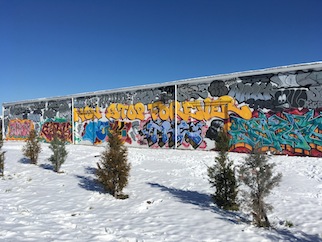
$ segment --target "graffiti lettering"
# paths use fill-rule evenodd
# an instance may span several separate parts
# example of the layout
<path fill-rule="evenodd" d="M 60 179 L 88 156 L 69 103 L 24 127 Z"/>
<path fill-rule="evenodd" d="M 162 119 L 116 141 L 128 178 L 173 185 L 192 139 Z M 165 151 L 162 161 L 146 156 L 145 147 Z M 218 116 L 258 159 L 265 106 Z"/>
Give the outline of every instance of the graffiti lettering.
<path fill-rule="evenodd" d="M 250 99 L 257 100 L 270 100 L 274 94 L 275 92 L 274 87 L 270 84 L 272 83 L 255 83 L 251 84 L 238 83 L 230 85 L 230 90 L 228 95 L 235 98 L 239 103 L 244 102 Z"/>
<path fill-rule="evenodd" d="M 234 99 L 228 96 L 223 96 L 216 100 L 209 98 L 202 100 L 182 102 L 183 103 L 177 102 L 177 111 L 178 117 L 182 120 L 188 121 L 189 119 L 204 120 L 209 120 L 215 117 L 226 119 L 228 118 L 227 113 L 234 113 L 245 119 L 251 119 L 251 111 L 248 106 L 237 107 Z M 145 120 L 145 107 L 143 103 L 138 103 L 134 105 L 128 105 L 116 103 L 112 103 L 105 111 L 105 116 L 107 119 L 120 120 L 128 119 L 129 120 Z M 159 101 L 147 105 L 147 110 L 153 120 L 161 119 L 162 120 L 174 120 L 174 112 L 175 106 L 173 101 L 168 104 Z M 82 121 L 98 119 L 102 119 L 102 113 L 98 107 L 94 108 L 86 107 L 84 108 L 74 109 L 74 114 L 75 120 L 80 120 Z"/>
<path fill-rule="evenodd" d="M 228 96 L 223 96 L 216 100 L 213 100 L 209 98 L 202 100 L 193 101 L 189 102 L 183 102 L 181 103 L 177 102 L 177 113 L 180 119 L 187 121 L 191 118 L 201 121 L 202 120 L 209 120 L 212 118 L 216 117 L 224 119 L 228 118 L 227 113 L 234 113 L 245 119 L 250 119 L 252 114 L 248 106 L 243 106 L 239 108 L 235 104 L 234 99 Z M 150 113 L 153 120 L 157 120 L 159 118 L 162 120 L 174 120 L 174 113 L 173 111 L 175 107 L 173 102 L 168 105 L 164 104 L 161 102 L 156 102 L 148 105 L 148 110 Z"/>
<path fill-rule="evenodd" d="M 160 118 L 162 120 L 173 120 L 174 118 L 174 104 L 173 102 L 168 105 L 164 103 L 159 101 L 160 102 L 157 102 L 150 104 L 147 105 L 148 110 L 153 120 L 156 120 Z"/>
<path fill-rule="evenodd" d="M 169 147 L 173 147 L 174 145 L 174 122 L 164 121 L 160 120 L 152 121 L 154 120 L 150 120 L 147 122 L 142 122 L 141 125 L 143 124 L 139 132 L 143 139 L 147 140 L 147 145 L 148 143 L 149 147 L 154 146 L 157 144 L 157 147 L 162 147 L 166 145 Z M 143 144 L 142 140 L 140 140 Z"/>
<path fill-rule="evenodd" d="M 146 140 L 149 147 L 167 147 L 172 148 L 175 144 L 175 136 L 174 121 L 165 121 L 158 119 L 160 120 L 149 120 L 147 123 L 143 122 L 142 121 L 143 125 L 138 133 L 142 136 L 138 143 L 146 143 L 142 140 Z M 182 121 L 178 124 L 177 131 L 177 144 L 178 146 L 182 145 L 186 147 L 192 146 L 194 149 L 201 148 L 203 149 L 206 148 L 206 144 L 203 140 L 203 136 L 207 127 L 203 121 L 199 121 L 191 122 Z"/>
<path fill-rule="evenodd" d="M 124 142 L 131 144 L 132 142 L 132 141 L 128 134 L 132 126 L 132 123 L 128 122 L 116 121 L 112 122 L 110 124 L 111 127 L 110 130 L 112 130 L 116 131 Z"/>
<path fill-rule="evenodd" d="M 131 137 L 132 140 L 136 141 L 136 136 L 140 135 L 139 134 L 138 131 L 139 133 L 139 121 L 133 121 L 132 124 L 132 129 L 130 133 Z"/>
<path fill-rule="evenodd" d="M 235 105 L 235 100 L 228 96 L 223 96 L 216 100 L 212 100 L 209 98 L 204 99 L 203 101 L 185 102 L 182 103 L 182 110 L 178 109 L 178 116 L 187 122 L 189 118 L 193 118 L 197 120 L 209 120 L 215 117 L 223 119 L 228 119 L 227 113 L 234 113 L 238 115 L 244 119 L 250 119 L 252 115 L 251 111 L 248 106 L 243 106 L 239 108 Z"/>
<path fill-rule="evenodd" d="M 183 121 L 178 125 L 178 129 L 177 140 L 178 144 L 182 144 L 183 146 L 187 147 L 191 145 L 194 149 L 200 148 L 202 149 L 206 148 L 206 144 L 203 140 L 204 135 L 207 128 L 204 122 L 202 121 L 192 122 L 188 123 L 184 121 Z"/>
<path fill-rule="evenodd" d="M 203 98 L 203 99 L 208 97 L 208 90 L 207 92 L 208 85 L 204 84 L 192 85 L 194 84 L 187 85 L 183 84 L 178 86 L 178 96 L 177 100 L 181 102 L 184 101 L 194 99 L 198 99 L 199 97 Z"/>
<path fill-rule="evenodd" d="M 109 105 L 111 103 L 125 103 L 132 99 L 131 98 L 132 95 L 128 92 L 122 92 L 120 93 L 115 93 L 105 94 L 98 96 L 99 98 L 99 104 L 101 107 L 105 107 Z"/>
<path fill-rule="evenodd" d="M 254 117 L 250 120 L 246 120 L 236 117 L 231 117 L 232 126 L 229 132 L 232 137 L 232 144 L 235 148 L 246 145 L 248 147 L 253 148 L 258 144 L 262 149 L 266 150 L 270 148 L 279 153 L 289 153 L 308 154 L 304 151 L 312 152 L 316 155 L 317 151 L 322 152 L 322 136 L 321 132 L 322 128 L 322 116 L 317 114 L 314 118 L 314 111 L 305 110 L 306 113 L 291 113 L 284 112 L 267 117 L 264 113 L 259 112 L 258 117 Z"/>
<path fill-rule="evenodd" d="M 87 106 L 88 107 L 82 108 L 74 108 L 74 120 L 77 121 L 80 119 L 82 121 L 98 119 L 101 119 L 102 117 L 102 115 L 100 111 L 99 107 L 93 108 L 91 108 Z"/>
<path fill-rule="evenodd" d="M 34 127 L 33 122 L 30 120 L 21 120 L 18 119 L 14 120 L 10 120 L 9 122 L 8 131 L 8 135 L 7 139 L 12 140 L 24 140 L 28 137 L 29 133 Z"/>
<path fill-rule="evenodd" d="M 106 110 L 106 118 L 111 119 L 116 119 L 114 120 L 121 119 L 126 119 L 132 120 L 136 119 L 143 120 L 145 119 L 145 115 L 144 114 L 145 108 L 143 104 L 142 103 L 138 103 L 134 105 L 129 105 L 119 104 L 113 103 L 115 104 L 111 104 Z"/>
<path fill-rule="evenodd" d="M 40 134 L 40 137 L 44 138 L 46 142 L 50 142 L 53 140 L 54 136 L 55 135 L 59 136 L 57 137 L 64 140 L 68 142 L 72 142 L 71 124 L 68 122 L 56 122 L 48 121 L 50 122 L 45 122 L 42 126 Z"/>
<path fill-rule="evenodd" d="M 166 102 L 169 100 L 174 100 L 174 86 L 164 86 L 166 87 L 162 87 L 154 89 L 150 89 L 138 90 L 134 93 L 132 94 L 133 98 L 133 102 L 134 104 L 138 103 L 142 103 L 145 105 L 146 105 L 150 103 L 162 100 L 162 101 Z"/>
<path fill-rule="evenodd" d="M 298 89 L 297 90 L 293 90 L 277 91 L 275 94 L 274 106 L 276 109 L 280 108 L 285 109 L 293 107 L 292 108 L 304 107 L 304 106 L 306 103 L 307 99 L 307 95 L 306 90 Z"/>
<path fill-rule="evenodd" d="M 108 135 L 110 127 L 109 122 L 104 122 L 100 121 L 94 122 L 96 121 L 91 121 L 93 122 L 85 123 L 84 127 L 84 131 L 82 135 L 83 140 L 85 140 L 89 141 L 94 144 L 102 143 L 102 142 L 106 141 L 106 138 Z"/>
<path fill-rule="evenodd" d="M 279 88 L 280 87 L 298 87 L 299 85 L 296 80 L 297 75 L 293 74 L 285 74 L 279 73 L 281 74 L 276 75 L 272 77 L 271 76 L 271 81 L 277 84 Z"/>
<path fill-rule="evenodd" d="M 118 121 L 112 122 L 105 121 L 107 122 L 97 121 L 90 121 L 90 122 L 84 124 L 84 131 L 82 135 L 82 139 L 85 140 L 89 141 L 94 144 L 100 144 L 100 143 L 108 141 L 108 136 L 110 132 L 110 130 L 113 130 L 117 132 L 124 141 L 130 144 L 133 142 L 129 136 L 128 137 L 129 129 L 130 131 L 132 124 L 130 123 Z"/>

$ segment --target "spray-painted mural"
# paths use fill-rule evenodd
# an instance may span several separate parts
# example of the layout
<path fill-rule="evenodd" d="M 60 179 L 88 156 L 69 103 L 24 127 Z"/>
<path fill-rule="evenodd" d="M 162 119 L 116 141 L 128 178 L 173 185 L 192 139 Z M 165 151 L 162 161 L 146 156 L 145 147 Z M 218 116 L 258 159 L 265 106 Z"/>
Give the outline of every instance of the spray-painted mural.
<path fill-rule="evenodd" d="M 182 97 L 197 97 L 179 101 L 174 101 L 174 86 L 165 88 L 163 88 L 156 90 L 146 90 L 146 93 L 151 95 L 144 96 L 144 100 L 137 97 L 136 92 L 130 93 L 124 93 L 117 95 L 118 100 L 104 96 L 97 96 L 79 100 L 75 99 L 74 117 L 75 125 L 75 135 L 77 143 L 87 143 L 100 144 L 108 141 L 108 133 L 110 129 L 116 129 L 127 143 L 133 146 L 145 146 L 157 148 L 170 148 L 179 147 L 197 149 L 208 149 L 214 146 L 215 131 L 212 132 L 208 131 L 210 126 L 215 123 L 213 119 L 219 120 L 223 123 L 229 123 L 229 119 L 228 112 L 244 119 L 250 119 L 252 115 L 251 111 L 248 106 L 244 105 L 238 107 L 235 100 L 229 96 L 223 96 L 215 98 L 200 94 L 190 93 L 192 89 L 198 91 L 197 89 L 182 87 L 182 90 L 188 90 L 188 93 L 181 92 Z M 127 100 L 126 104 L 112 101 L 122 101 Z M 215 130 L 212 126 L 210 130 Z M 207 143 L 206 138 L 210 138 Z M 204 99 L 199 96 L 203 95 Z M 105 101 L 103 105 L 102 99 Z"/>
<path fill-rule="evenodd" d="M 90 144 L 101 145 L 108 141 L 108 135 L 111 130 L 117 131 L 128 146 L 137 147 L 195 149 L 201 149 L 210 150 L 214 148 L 219 129 L 223 127 L 227 130 L 231 138 L 231 151 L 242 152 L 250 152 L 255 147 L 259 147 L 263 150 L 281 154 L 318 156 L 322 158 L 322 68 L 313 70 L 301 70 L 289 72 L 284 71 L 279 73 L 243 75 L 239 77 L 229 78 L 229 74 L 222 79 L 201 78 L 188 82 L 174 82 L 173 85 L 151 88 L 147 86 L 142 89 L 117 92 L 102 92 L 95 94 L 63 100 L 30 103 L 5 107 L 5 120 L 6 138 L 11 139 L 24 139 L 31 128 L 37 129 L 45 141 L 49 142 L 55 133 L 76 144 Z"/>
<path fill-rule="evenodd" d="M 300 110 L 296 109 L 290 109 L 282 112 L 272 113 L 254 112 L 252 119 L 248 120 L 232 117 L 232 125 L 230 131 L 232 138 L 232 150 L 244 152 L 249 152 L 257 143 L 264 150 L 269 150 L 276 153 L 317 156 L 321 156 L 322 148 L 322 118 L 321 114 L 322 109 L 316 110 L 312 110 L 304 109 Z"/>
<path fill-rule="evenodd" d="M 71 123 L 72 115 L 72 108 L 71 99 L 66 99 L 62 100 L 36 101 L 4 106 L 4 126 L 6 139 L 13 140 L 24 140 L 28 137 L 30 130 L 35 129 L 43 141 L 49 142 L 53 139 L 53 135 L 56 134 L 61 138 L 65 139 L 68 142 L 72 142 L 72 121 Z"/>
<path fill-rule="evenodd" d="M 8 128 L 8 132 L 7 139 L 12 140 L 24 140 L 28 137 L 29 133 L 34 127 L 33 123 L 31 120 L 23 119 L 18 119 L 14 120 L 10 120 L 9 123 Z"/>
<path fill-rule="evenodd" d="M 230 117 L 232 124 L 229 131 L 232 138 L 232 151 L 250 152 L 255 146 L 261 147 L 264 151 L 269 150 L 275 153 L 283 154 L 296 155 L 322 156 L 322 121 L 321 117 L 322 97 L 322 71 L 299 71 L 297 72 L 265 75 L 254 77 L 246 77 L 233 80 L 233 84 L 228 86 L 228 95 L 232 96 L 239 102 L 247 104 L 252 110 L 252 118 L 248 120 L 233 116 Z"/>
<path fill-rule="evenodd" d="M 174 99 L 174 86 L 167 86 L 158 88 L 142 90 L 138 90 L 119 93 L 105 94 L 87 97 L 74 98 L 74 131 L 75 143 L 83 143 L 102 144 L 108 141 L 108 134 L 110 130 L 114 130 L 118 132 L 126 143 L 133 146 L 152 146 L 148 144 L 149 136 L 146 131 L 146 125 L 150 120 L 156 122 L 159 120 L 161 122 L 174 120 L 174 114 L 173 107 Z M 164 143 L 165 147 L 170 147 Z"/>

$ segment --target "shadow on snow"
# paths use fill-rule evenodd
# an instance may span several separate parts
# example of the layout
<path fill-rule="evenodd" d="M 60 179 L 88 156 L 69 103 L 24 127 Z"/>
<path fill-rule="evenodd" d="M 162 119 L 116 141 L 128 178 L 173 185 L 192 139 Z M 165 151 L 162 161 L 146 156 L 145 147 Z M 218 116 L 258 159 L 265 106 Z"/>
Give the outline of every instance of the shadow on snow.
<path fill-rule="evenodd" d="M 167 187 L 163 185 L 156 183 L 146 183 L 152 187 L 158 188 L 162 191 L 170 193 L 173 196 L 181 201 L 181 202 L 198 206 L 201 210 L 208 210 L 213 212 L 221 216 L 219 219 L 230 222 L 230 223 L 239 224 L 241 223 L 250 224 L 250 221 L 241 216 L 238 212 L 226 211 L 217 207 L 212 201 L 211 196 L 207 194 L 202 193 L 195 191 L 184 190 Z M 270 230 L 266 230 L 272 232 L 264 235 L 262 235 L 273 241 L 283 240 L 286 241 L 294 241 L 313 242 L 322 241 L 321 237 L 318 235 L 313 235 L 307 234 L 301 231 L 296 231 L 292 232 L 287 229 L 279 229 L 273 228 Z"/>
<path fill-rule="evenodd" d="M 79 179 L 79 183 L 78 184 L 80 187 L 89 191 L 92 191 L 102 193 L 106 193 L 103 187 L 96 179 L 91 176 L 87 176 L 75 175 L 75 177 Z M 96 168 L 90 167 L 86 167 L 85 170 L 85 174 L 95 175 L 96 173 Z"/>
<path fill-rule="evenodd" d="M 54 166 L 50 164 L 41 164 L 38 166 L 46 170 L 54 170 Z"/>
<path fill-rule="evenodd" d="M 249 223 L 249 221 L 239 215 L 238 213 L 230 211 L 226 211 L 219 208 L 215 205 L 213 203 L 210 195 L 202 193 L 195 191 L 184 190 L 172 188 L 161 185 L 157 183 L 146 183 L 152 187 L 158 188 L 162 191 L 168 192 L 176 198 L 178 198 L 181 202 L 198 206 L 200 209 L 204 210 L 208 210 L 213 212 L 221 216 L 222 217 L 218 218 L 235 224 L 238 224 L 242 222 L 247 223 Z"/>
<path fill-rule="evenodd" d="M 18 162 L 22 164 L 31 164 L 31 160 L 27 158 L 21 158 Z"/>
<path fill-rule="evenodd" d="M 18 162 L 22 164 L 27 164 L 36 165 L 38 164 L 32 164 L 30 159 L 25 157 L 23 158 L 21 158 Z M 53 170 L 53 166 L 50 164 L 40 164 L 39 167 L 44 169 L 47 170 Z"/>
<path fill-rule="evenodd" d="M 272 229 L 272 232 L 276 232 L 278 234 L 268 234 L 264 236 L 273 241 L 277 241 L 281 240 L 286 241 L 292 241 L 311 242 L 315 242 L 322 241 L 322 239 L 318 234 L 312 235 L 305 233 L 301 231 L 296 230 L 294 231 L 290 231 L 286 229 Z"/>

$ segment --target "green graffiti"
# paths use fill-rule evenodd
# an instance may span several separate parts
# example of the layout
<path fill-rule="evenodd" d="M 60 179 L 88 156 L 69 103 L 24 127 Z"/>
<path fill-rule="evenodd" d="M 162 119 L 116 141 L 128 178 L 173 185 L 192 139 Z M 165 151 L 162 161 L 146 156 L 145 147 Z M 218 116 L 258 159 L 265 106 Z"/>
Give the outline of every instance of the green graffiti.
<path fill-rule="evenodd" d="M 244 143 L 253 147 L 257 146 L 262 147 L 272 147 L 279 151 L 282 151 L 284 146 L 288 145 L 293 148 L 297 148 L 305 150 L 311 150 L 310 143 L 318 146 L 322 146 L 322 134 L 318 132 L 322 127 L 322 117 L 321 115 L 314 117 L 314 110 L 311 110 L 302 115 L 296 115 L 284 112 L 279 115 L 275 114 L 271 116 L 267 117 L 264 113 L 260 112 L 258 113 L 258 117 L 247 120 L 238 117 L 232 116 L 231 121 L 232 124 L 229 132 L 232 137 L 231 144 L 234 145 L 240 143 Z"/>

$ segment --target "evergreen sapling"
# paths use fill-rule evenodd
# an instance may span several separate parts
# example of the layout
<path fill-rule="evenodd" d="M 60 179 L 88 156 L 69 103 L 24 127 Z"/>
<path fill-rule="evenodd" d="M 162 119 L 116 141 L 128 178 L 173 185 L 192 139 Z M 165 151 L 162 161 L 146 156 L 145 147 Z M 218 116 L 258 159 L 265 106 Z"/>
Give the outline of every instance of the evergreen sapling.
<path fill-rule="evenodd" d="M 3 176 L 4 174 L 4 166 L 5 154 L 4 156 L 5 152 L 3 150 L 2 152 L 3 141 L 2 130 L 0 130 L 0 176 Z"/>
<path fill-rule="evenodd" d="M 31 130 L 28 137 L 26 141 L 26 143 L 22 150 L 24 155 L 25 156 L 30 159 L 31 163 L 33 164 L 37 164 L 38 157 L 40 152 L 41 152 L 41 145 L 39 139 L 35 130 Z"/>
<path fill-rule="evenodd" d="M 274 187 L 278 186 L 282 178 L 282 174 L 280 173 L 273 175 L 273 169 L 276 165 L 274 163 L 270 163 L 267 155 L 262 152 L 257 148 L 255 148 L 252 153 L 248 155 L 245 159 L 245 163 L 241 165 L 239 173 L 241 182 L 248 187 L 248 191 L 244 191 L 244 196 L 246 206 L 250 210 L 253 217 L 253 222 L 256 226 L 261 227 L 270 227 L 270 223 L 266 213 L 274 208 L 269 204 L 264 201 L 264 200 L 270 193 Z"/>
<path fill-rule="evenodd" d="M 54 171 L 57 172 L 61 171 L 60 170 L 61 165 L 64 163 L 67 157 L 68 153 L 66 150 L 65 144 L 65 140 L 62 140 L 57 137 L 57 135 L 55 135 L 53 139 L 50 143 L 50 144 L 49 148 L 52 150 L 53 154 L 50 156 L 49 161 L 51 161 L 54 167 Z"/>
<path fill-rule="evenodd" d="M 226 210 L 239 210 L 239 205 L 237 202 L 238 186 L 237 181 L 235 175 L 235 171 L 233 167 L 233 162 L 229 160 L 228 156 L 228 152 L 230 147 L 230 140 L 228 134 L 222 129 L 218 132 L 218 137 L 216 141 L 216 148 L 219 152 L 219 155 L 215 158 L 216 162 L 212 167 L 208 167 L 208 173 L 209 181 L 212 187 L 215 187 L 215 194 L 212 195 L 214 202 L 220 207 Z"/>
<path fill-rule="evenodd" d="M 127 159 L 127 148 L 125 147 L 123 142 L 117 133 L 112 131 L 109 135 L 108 145 L 106 147 L 105 151 L 103 151 L 100 157 L 100 162 L 96 164 L 98 168 L 96 175 L 99 181 L 103 186 L 105 190 L 116 198 L 123 199 L 127 198 L 129 196 L 122 194 L 123 188 L 128 184 L 128 180 L 130 169 L 130 165 Z"/>

